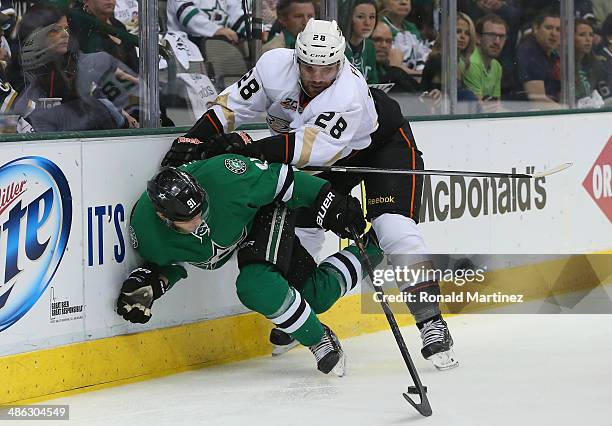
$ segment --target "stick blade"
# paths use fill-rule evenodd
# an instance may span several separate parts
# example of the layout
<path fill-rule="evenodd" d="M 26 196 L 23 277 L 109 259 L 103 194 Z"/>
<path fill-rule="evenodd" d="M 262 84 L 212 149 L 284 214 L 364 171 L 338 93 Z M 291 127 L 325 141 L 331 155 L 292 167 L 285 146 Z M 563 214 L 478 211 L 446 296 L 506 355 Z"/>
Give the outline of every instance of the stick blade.
<path fill-rule="evenodd" d="M 424 394 L 420 395 L 421 399 L 421 403 L 416 403 L 407 393 L 403 393 L 404 398 L 423 416 L 428 417 L 432 415 L 432 410 L 426 395 Z"/>
<path fill-rule="evenodd" d="M 561 164 L 557 166 L 540 172 L 534 173 L 532 175 L 533 178 L 538 178 L 548 176 L 562 171 L 572 166 L 573 164 L 574 163 L 567 162 Z"/>

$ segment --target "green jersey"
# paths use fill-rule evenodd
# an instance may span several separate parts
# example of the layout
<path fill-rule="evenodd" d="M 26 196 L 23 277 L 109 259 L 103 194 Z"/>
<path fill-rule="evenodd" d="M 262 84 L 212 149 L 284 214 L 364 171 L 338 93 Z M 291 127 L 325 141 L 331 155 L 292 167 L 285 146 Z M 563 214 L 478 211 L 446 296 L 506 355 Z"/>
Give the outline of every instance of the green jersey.
<path fill-rule="evenodd" d="M 375 84 L 379 83 L 376 59 L 376 51 L 373 42 L 369 39 L 364 39 L 355 49 L 348 43 L 346 44 L 345 53 L 346 58 L 360 71 L 365 78 L 368 84 Z"/>
<path fill-rule="evenodd" d="M 161 267 L 161 273 L 168 278 L 170 286 L 187 275 L 185 269 L 178 263 L 185 262 L 204 269 L 217 269 L 227 262 L 239 244 L 246 239 L 254 218 L 259 208 L 275 201 L 284 201 L 289 208 L 310 207 L 326 181 L 299 171 L 294 172 L 286 164 L 272 164 L 233 154 L 226 154 L 206 160 L 193 162 L 181 167 L 198 181 L 208 195 L 208 212 L 204 214 L 202 224 L 191 234 L 181 233 L 168 227 L 156 213 L 146 193 L 142 194 L 133 211 L 130 226 L 130 234 L 133 246 L 146 261 L 153 262 Z"/>

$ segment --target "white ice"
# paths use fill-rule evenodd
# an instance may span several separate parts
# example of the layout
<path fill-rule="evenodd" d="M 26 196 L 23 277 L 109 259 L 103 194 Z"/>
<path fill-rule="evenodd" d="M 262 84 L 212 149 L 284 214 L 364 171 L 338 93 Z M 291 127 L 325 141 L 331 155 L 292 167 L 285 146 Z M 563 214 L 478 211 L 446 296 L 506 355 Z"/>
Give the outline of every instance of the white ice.
<path fill-rule="evenodd" d="M 343 340 L 342 344 L 347 354 L 347 376 L 340 378 L 326 376 L 316 371 L 312 354 L 306 349 L 297 349 L 276 358 L 266 357 L 178 374 L 161 378 L 53 400 L 47 403 L 70 405 L 70 423 L 81 425 L 266 425 L 405 425 L 409 424 L 454 426 L 503 425 L 571 425 L 612 426 L 612 315 L 467 314 L 448 318 L 460 366 L 454 370 L 439 372 L 419 356 L 420 340 L 415 326 L 405 327 L 402 331 L 424 384 L 428 386 L 433 415 L 428 418 L 421 417 L 401 396 L 411 381 L 390 332 L 386 331 Z M 597 306 L 605 292 L 595 292 L 578 304 Z"/>

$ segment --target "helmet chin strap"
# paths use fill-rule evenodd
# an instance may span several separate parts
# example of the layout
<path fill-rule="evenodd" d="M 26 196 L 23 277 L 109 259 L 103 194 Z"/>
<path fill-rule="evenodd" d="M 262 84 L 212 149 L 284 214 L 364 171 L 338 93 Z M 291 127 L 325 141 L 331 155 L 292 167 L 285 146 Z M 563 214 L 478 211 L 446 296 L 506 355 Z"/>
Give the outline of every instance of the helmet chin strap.
<path fill-rule="evenodd" d="M 313 98 L 314 98 L 306 89 L 301 80 L 301 75 L 298 79 L 298 83 L 301 89 L 308 97 Z"/>
<path fill-rule="evenodd" d="M 300 70 L 299 65 L 301 61 L 296 58 L 295 62 L 298 68 L 298 84 L 303 92 L 310 98 L 314 98 L 316 96 L 311 95 L 306 89 L 301 79 L 301 74 Z M 332 78 L 331 84 L 327 87 L 330 87 L 335 81 L 338 77 L 341 71 L 342 66 L 339 66 L 338 69 L 336 76 L 333 80 Z"/>

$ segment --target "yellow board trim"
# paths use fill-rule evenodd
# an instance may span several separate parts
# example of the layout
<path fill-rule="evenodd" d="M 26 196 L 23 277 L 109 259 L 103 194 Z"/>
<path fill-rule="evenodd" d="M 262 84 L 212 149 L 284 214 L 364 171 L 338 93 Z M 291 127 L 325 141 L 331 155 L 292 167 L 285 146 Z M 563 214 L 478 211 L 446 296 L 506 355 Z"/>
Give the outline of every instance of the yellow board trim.
<path fill-rule="evenodd" d="M 37 402 L 49 399 L 163 376 L 189 370 L 267 355 L 272 353 L 268 338 L 272 324 L 260 314 L 249 313 L 235 316 L 132 334 L 113 337 L 2 357 L 2 366 L 0 370 L 0 382 L 7 385 L 6 389 L 0 391 L 0 404 L 20 404 Z M 331 311 L 319 316 L 322 321 L 330 325 L 341 338 L 383 330 L 387 325 L 383 315 L 360 315 L 360 294 L 340 299 Z M 402 326 L 413 322 L 410 316 L 397 320 Z"/>
<path fill-rule="evenodd" d="M 150 379 L 176 373 L 270 354 L 271 348 L 267 340 L 272 323 L 259 314 L 249 313 L 201 322 L 73 344 L 59 347 L 1 357 L 0 382 L 4 385 L 0 392 L 0 405 L 32 403 L 82 392 Z M 505 292 L 525 293 L 528 300 L 558 295 L 572 291 L 594 288 L 602 283 L 610 283 L 612 268 L 603 257 L 599 260 L 591 255 L 578 255 L 568 259 L 555 260 L 530 266 L 522 266 L 487 274 L 491 290 L 503 288 Z M 357 294 L 340 299 L 329 312 L 318 316 L 342 338 L 388 329 L 386 318 L 381 314 L 362 314 L 363 295 Z M 397 315 L 398 324 L 403 326 L 415 323 L 405 307 L 403 312 Z M 483 306 L 461 306 L 459 311 L 451 306 L 442 306 L 444 312 L 474 312 Z M 368 312 L 381 312 L 374 307 Z M 443 290 L 451 283 L 442 283 Z"/>

